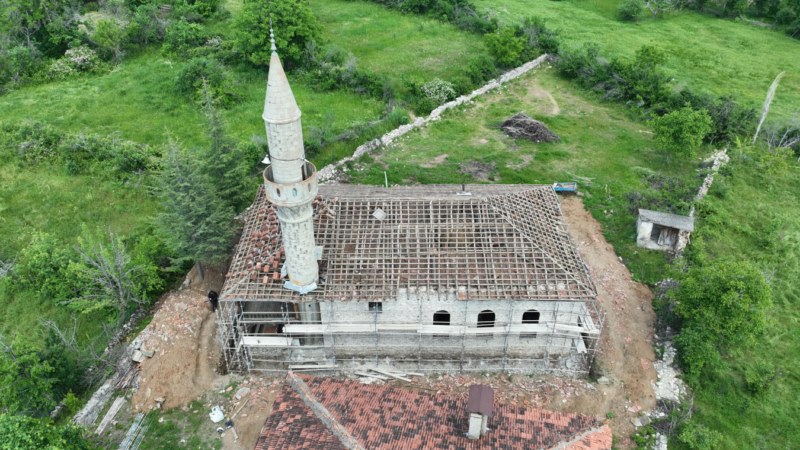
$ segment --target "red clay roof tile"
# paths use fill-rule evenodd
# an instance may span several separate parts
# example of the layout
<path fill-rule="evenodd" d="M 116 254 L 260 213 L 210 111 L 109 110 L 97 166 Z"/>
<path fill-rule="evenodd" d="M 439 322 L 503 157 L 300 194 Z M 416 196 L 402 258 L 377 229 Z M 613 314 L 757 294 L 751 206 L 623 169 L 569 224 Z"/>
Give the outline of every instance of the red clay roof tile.
<path fill-rule="evenodd" d="M 476 442 L 465 437 L 468 427 L 467 396 L 453 397 L 383 385 L 363 385 L 357 381 L 301 376 L 313 398 L 366 449 L 541 449 L 562 445 L 570 449 L 590 450 L 609 449 L 611 445 L 611 430 L 597 419 L 587 416 L 520 407 L 512 405 L 495 405 L 494 414 L 489 420 L 489 432 Z M 292 449 L 320 448 L 331 449 L 344 448 L 337 439 L 303 402 L 294 390 L 286 384 L 276 400 L 273 411 L 264 426 L 256 450 L 277 448 Z"/>

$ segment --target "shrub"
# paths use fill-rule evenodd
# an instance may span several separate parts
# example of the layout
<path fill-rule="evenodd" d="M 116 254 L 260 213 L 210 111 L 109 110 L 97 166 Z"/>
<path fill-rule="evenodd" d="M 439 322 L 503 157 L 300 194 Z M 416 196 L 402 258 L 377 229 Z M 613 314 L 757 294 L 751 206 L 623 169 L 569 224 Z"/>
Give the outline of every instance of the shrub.
<path fill-rule="evenodd" d="M 42 162 L 52 162 L 57 156 L 56 149 L 62 137 L 61 134 L 55 131 L 51 128 L 39 122 L 27 122 L 22 124 L 7 124 L 2 131 L 0 138 L 4 144 L 3 147 L 16 149 L 14 156 L 29 164 L 36 164 Z"/>
<path fill-rule="evenodd" d="M 14 288 L 39 293 L 40 298 L 47 299 L 55 303 L 65 300 L 76 294 L 80 288 L 67 274 L 67 268 L 70 261 L 74 258 L 74 254 L 58 245 L 53 237 L 45 233 L 35 233 L 30 242 L 19 254 L 14 268 L 12 281 Z"/>
<path fill-rule="evenodd" d="M 126 31 L 115 19 L 102 19 L 97 22 L 91 38 L 94 43 L 98 46 L 105 59 L 113 59 L 116 63 L 121 60 L 123 53 L 123 46 L 126 36 Z"/>
<path fill-rule="evenodd" d="M 0 442 L 0 450 L 27 450 L 50 449 L 86 450 L 95 448 L 89 441 L 83 428 L 72 424 L 56 425 L 46 419 L 40 419 L 19 415 L 0 414 L 0 434 L 3 438 L 3 442 Z"/>
<path fill-rule="evenodd" d="M 48 70 L 47 76 L 51 79 L 65 79 L 79 73 L 87 73 L 96 71 L 100 66 L 100 61 L 95 51 L 85 46 L 82 46 L 70 49 L 65 52 L 64 56 L 52 62 Z"/>
<path fill-rule="evenodd" d="M 414 82 L 408 82 L 408 87 L 411 93 L 409 100 L 415 112 L 419 114 L 426 114 L 443 103 L 455 97 L 456 93 L 454 86 L 449 82 L 439 79 L 435 79 L 424 83 Z"/>
<path fill-rule="evenodd" d="M 188 22 L 182 19 L 171 23 L 166 29 L 165 36 L 165 43 L 164 48 L 168 52 L 183 56 L 187 55 L 190 50 L 202 45 L 206 38 L 205 32 L 201 26 L 197 24 Z"/>
<path fill-rule="evenodd" d="M 654 132 L 654 140 L 657 146 L 663 150 L 683 154 L 693 154 L 697 147 L 701 145 L 705 137 L 711 130 L 712 121 L 706 110 L 697 111 L 687 106 L 656 118 L 651 121 Z"/>
<path fill-rule="evenodd" d="M 760 173 L 767 176 L 785 176 L 793 167 L 797 167 L 797 163 L 794 151 L 790 148 L 786 147 L 776 147 L 761 150 L 757 154 L 757 165 L 760 169 Z"/>
<path fill-rule="evenodd" d="M 180 71 L 176 80 L 176 87 L 177 91 L 188 97 L 196 100 L 200 98 L 200 93 L 205 83 L 213 98 L 220 102 L 223 106 L 231 103 L 236 98 L 236 94 L 228 77 L 226 67 L 214 58 L 200 57 L 191 59 L 187 65 Z"/>
<path fill-rule="evenodd" d="M 691 450 L 712 450 L 718 447 L 720 441 L 722 436 L 717 432 L 695 422 L 689 420 L 682 428 L 678 436 L 678 441 Z"/>
<path fill-rule="evenodd" d="M 165 36 L 166 22 L 161 19 L 157 5 L 148 3 L 137 6 L 133 13 L 133 16 L 127 28 L 127 41 L 136 45 L 146 45 L 163 41 Z"/>
<path fill-rule="evenodd" d="M 765 362 L 757 362 L 745 367 L 744 374 L 745 386 L 748 392 L 753 395 L 761 395 L 768 391 L 777 378 L 777 372 L 775 368 L 771 363 Z"/>
<path fill-rule="evenodd" d="M 498 71 L 494 63 L 494 61 L 490 56 L 482 55 L 471 60 L 466 67 L 466 74 L 470 81 L 476 85 L 484 83 L 494 77 Z"/>
<path fill-rule="evenodd" d="M 521 32 L 527 41 L 526 46 L 528 50 L 526 58 L 532 58 L 534 49 L 544 53 L 557 54 L 559 50 L 559 46 L 558 33 L 547 28 L 545 24 L 545 20 L 539 17 L 528 17 L 523 20 Z"/>
<path fill-rule="evenodd" d="M 683 280 L 677 292 L 677 302 L 675 312 L 682 322 L 682 331 L 675 341 L 681 350 L 680 357 L 692 381 L 696 381 L 706 363 L 715 361 L 720 353 L 752 343 L 764 329 L 766 324 L 766 312 L 771 304 L 771 290 L 764 277 L 753 265 L 745 261 L 714 261 L 707 265 L 691 268 Z"/>
<path fill-rule="evenodd" d="M 219 10 L 222 0 L 190 0 L 188 2 L 199 15 L 205 18 L 213 17 Z"/>
<path fill-rule="evenodd" d="M 456 93 L 452 84 L 446 81 L 437 78 L 423 84 L 420 89 L 426 98 L 438 105 L 442 104 L 456 97 Z"/>
<path fill-rule="evenodd" d="M 500 67 L 513 67 L 519 64 L 524 58 L 524 54 L 526 42 L 525 38 L 516 34 L 515 28 L 509 27 L 504 27 L 499 29 L 494 33 L 485 35 L 484 40 L 486 46 L 489 52 Z"/>
<path fill-rule="evenodd" d="M 623 21 L 633 22 L 638 20 L 641 16 L 644 10 L 644 5 L 642 0 L 623 0 L 620 4 L 617 11 L 619 19 Z"/>
<path fill-rule="evenodd" d="M 306 0 L 274 0 L 267 2 L 259 0 L 245 0 L 243 7 L 238 16 L 234 26 L 235 32 L 234 46 L 253 64 L 262 67 L 268 65 L 271 56 L 270 45 L 270 18 L 276 31 L 275 42 L 283 62 L 289 67 L 299 64 L 303 61 L 306 48 L 312 43 L 321 43 L 321 27 Z"/>

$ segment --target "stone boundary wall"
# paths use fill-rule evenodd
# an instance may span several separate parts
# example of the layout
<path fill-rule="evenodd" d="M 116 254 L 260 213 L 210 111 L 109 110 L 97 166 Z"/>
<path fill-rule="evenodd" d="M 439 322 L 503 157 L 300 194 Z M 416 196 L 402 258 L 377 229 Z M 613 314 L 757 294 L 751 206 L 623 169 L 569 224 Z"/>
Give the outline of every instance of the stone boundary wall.
<path fill-rule="evenodd" d="M 319 170 L 318 179 L 320 183 L 333 181 L 339 167 L 364 155 L 380 147 L 388 145 L 398 138 L 403 136 L 411 131 L 425 126 L 429 123 L 438 120 L 445 111 L 460 106 L 525 74 L 538 67 L 545 61 L 552 57 L 548 54 L 543 54 L 537 58 L 504 73 L 499 77 L 490 81 L 481 87 L 465 95 L 459 97 L 436 108 L 426 117 L 417 119 L 413 122 L 399 127 L 385 134 L 358 147 L 351 156 L 342 159 Z"/>

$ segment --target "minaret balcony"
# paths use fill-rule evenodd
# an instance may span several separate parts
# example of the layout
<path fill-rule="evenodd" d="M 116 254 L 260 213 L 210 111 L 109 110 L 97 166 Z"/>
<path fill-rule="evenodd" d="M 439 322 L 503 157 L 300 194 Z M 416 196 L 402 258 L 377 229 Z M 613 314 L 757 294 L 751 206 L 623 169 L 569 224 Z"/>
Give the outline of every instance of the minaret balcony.
<path fill-rule="evenodd" d="M 267 166 L 263 174 L 264 182 L 268 197 L 270 202 L 277 206 L 291 207 L 309 203 L 317 196 L 318 190 L 317 172 L 315 167 L 312 163 L 305 161 L 302 168 L 302 181 L 291 183 L 276 183 L 273 178 L 272 169 L 272 165 Z"/>

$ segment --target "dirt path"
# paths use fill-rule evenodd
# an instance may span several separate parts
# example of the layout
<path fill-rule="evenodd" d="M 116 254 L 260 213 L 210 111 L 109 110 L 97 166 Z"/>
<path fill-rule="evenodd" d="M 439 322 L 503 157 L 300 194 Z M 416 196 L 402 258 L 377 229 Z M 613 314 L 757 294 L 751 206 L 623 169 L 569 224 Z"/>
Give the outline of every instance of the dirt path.
<path fill-rule="evenodd" d="M 609 384 L 598 384 L 598 391 L 590 391 L 570 399 L 564 404 L 565 409 L 601 415 L 611 412 L 616 417 L 611 421 L 614 434 L 622 438 L 630 435 L 633 430 L 631 420 L 640 412 L 655 408 L 655 398 L 653 387 L 656 377 L 654 366 L 653 334 L 655 317 L 651 303 L 653 295 L 648 287 L 632 280 L 630 273 L 614 252 L 613 247 L 605 240 L 600 225 L 584 207 L 581 199 L 577 197 L 563 197 L 561 204 L 569 234 L 589 268 L 597 289 L 599 301 L 606 313 L 606 320 L 598 358 L 599 376 L 606 376 Z"/>

